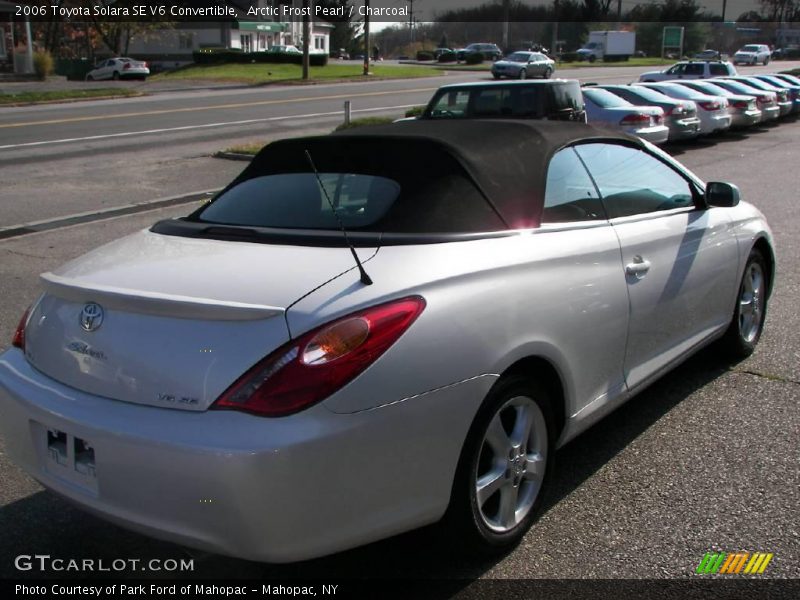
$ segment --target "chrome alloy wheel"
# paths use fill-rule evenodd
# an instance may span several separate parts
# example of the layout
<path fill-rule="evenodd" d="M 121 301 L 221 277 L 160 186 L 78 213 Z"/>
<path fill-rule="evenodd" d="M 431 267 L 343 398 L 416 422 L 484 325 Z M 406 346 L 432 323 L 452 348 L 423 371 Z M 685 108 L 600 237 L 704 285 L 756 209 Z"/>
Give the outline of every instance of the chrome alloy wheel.
<path fill-rule="evenodd" d="M 743 279 L 739 299 L 739 329 L 741 337 L 746 342 L 751 343 L 755 340 L 759 333 L 764 310 L 765 279 L 762 267 L 758 262 L 751 262 L 748 266 Z"/>
<path fill-rule="evenodd" d="M 516 396 L 507 401 L 495 414 L 489 424 L 482 442 L 475 472 L 474 483 L 479 514 L 485 525 L 494 532 L 501 533 L 508 532 L 521 523 L 530 512 L 540 491 L 545 474 L 547 462 L 548 435 L 545 417 L 535 401 L 525 396 Z"/>

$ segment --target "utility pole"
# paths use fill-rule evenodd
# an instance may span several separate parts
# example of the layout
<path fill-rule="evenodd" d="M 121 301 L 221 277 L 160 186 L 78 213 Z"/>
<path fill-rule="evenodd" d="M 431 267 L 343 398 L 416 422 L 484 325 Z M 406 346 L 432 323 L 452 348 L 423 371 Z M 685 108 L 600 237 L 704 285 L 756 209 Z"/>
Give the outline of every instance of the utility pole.
<path fill-rule="evenodd" d="M 558 16 L 559 0 L 554 0 L 554 10 L 553 15 L 554 17 L 552 35 L 552 41 L 550 51 L 550 56 L 555 56 L 557 53 L 558 29 Z"/>
<path fill-rule="evenodd" d="M 303 34 L 302 80 L 309 80 L 310 52 L 309 44 L 311 35 L 310 34 L 310 0 L 303 0 L 303 14 L 302 18 Z"/>
<path fill-rule="evenodd" d="M 727 0 L 723 0 L 722 9 L 722 20 L 723 24 L 725 22 L 725 18 L 726 10 Z"/>
<path fill-rule="evenodd" d="M 617 3 L 617 29 L 619 29 L 621 25 L 621 16 L 622 4 L 622 0 L 618 0 Z"/>
<path fill-rule="evenodd" d="M 369 75 L 369 65 L 371 48 L 370 47 L 369 11 L 370 4 L 370 0 L 364 0 L 365 11 L 364 22 L 364 52 L 363 73 L 364 77 Z"/>
<path fill-rule="evenodd" d="M 509 28 L 510 6 L 510 0 L 503 0 L 503 19 L 502 42 L 502 48 L 503 52 L 508 51 L 509 47 Z"/>

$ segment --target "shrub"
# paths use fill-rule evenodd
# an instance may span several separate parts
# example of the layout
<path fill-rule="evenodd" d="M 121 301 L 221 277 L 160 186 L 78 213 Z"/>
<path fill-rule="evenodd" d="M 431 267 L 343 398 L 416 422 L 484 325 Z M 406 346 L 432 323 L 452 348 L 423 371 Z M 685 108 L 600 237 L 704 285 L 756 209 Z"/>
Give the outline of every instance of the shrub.
<path fill-rule="evenodd" d="M 577 52 L 564 52 L 559 57 L 560 61 L 565 62 L 577 62 L 579 59 Z"/>
<path fill-rule="evenodd" d="M 483 53 L 479 52 L 472 52 L 465 55 L 464 60 L 467 65 L 475 65 L 483 63 L 485 59 Z"/>
<path fill-rule="evenodd" d="M 295 54 L 271 52 L 243 52 L 239 50 L 219 49 L 205 49 L 193 52 L 193 59 L 196 64 L 241 63 L 252 63 L 295 64 L 302 65 L 302 54 Z M 310 66 L 326 66 L 328 62 L 328 54 L 311 53 L 310 58 Z"/>
<path fill-rule="evenodd" d="M 389 117 L 366 117 L 364 118 L 354 119 L 348 124 L 341 123 L 334 131 L 338 131 L 360 127 L 369 126 L 389 124 L 395 120 Z"/>
<path fill-rule="evenodd" d="M 405 118 L 411 117 L 415 117 L 420 115 L 425 111 L 425 106 L 418 106 L 408 109 L 405 113 Z"/>
<path fill-rule="evenodd" d="M 443 52 L 438 58 L 438 63 L 448 63 L 457 61 L 457 52 Z"/>
<path fill-rule="evenodd" d="M 54 61 L 52 55 L 47 51 L 33 53 L 34 55 L 33 60 L 35 73 L 40 80 L 43 80 L 53 73 L 54 69 Z"/>
<path fill-rule="evenodd" d="M 419 61 L 432 61 L 434 58 L 433 53 L 428 51 L 419 51 L 416 55 L 416 60 Z"/>

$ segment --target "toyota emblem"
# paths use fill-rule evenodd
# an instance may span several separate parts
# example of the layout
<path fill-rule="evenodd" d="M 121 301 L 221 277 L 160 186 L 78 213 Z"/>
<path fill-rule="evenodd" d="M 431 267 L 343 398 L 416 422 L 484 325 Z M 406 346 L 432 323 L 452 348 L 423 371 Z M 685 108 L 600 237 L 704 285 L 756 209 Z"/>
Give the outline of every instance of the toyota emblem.
<path fill-rule="evenodd" d="M 92 302 L 85 305 L 80 314 L 80 322 L 82 329 L 88 332 L 92 332 L 98 329 L 102 324 L 104 317 L 104 311 L 100 305 Z"/>

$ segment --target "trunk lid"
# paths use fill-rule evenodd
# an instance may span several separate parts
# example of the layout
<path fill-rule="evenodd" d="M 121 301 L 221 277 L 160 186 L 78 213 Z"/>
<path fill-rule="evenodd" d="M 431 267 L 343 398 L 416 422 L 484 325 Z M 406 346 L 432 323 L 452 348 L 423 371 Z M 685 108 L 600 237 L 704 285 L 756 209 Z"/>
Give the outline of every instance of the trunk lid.
<path fill-rule="evenodd" d="M 347 249 L 287 246 L 181 238 L 144 231 L 96 250 L 51 273 L 41 275 L 45 290 L 32 312 L 26 330 L 26 356 L 36 368 L 56 380 L 83 391 L 121 401 L 188 410 L 204 410 L 251 366 L 291 338 L 284 315 L 288 307 L 298 299 L 355 266 Z M 375 251 L 361 249 L 362 261 Z"/>

